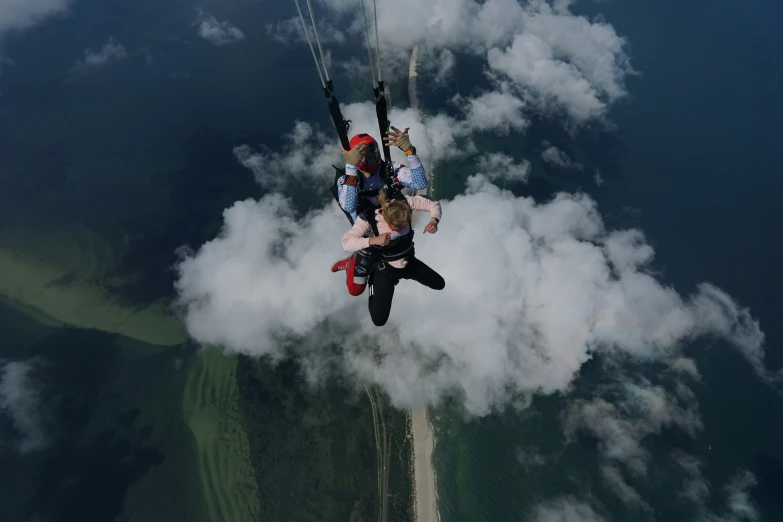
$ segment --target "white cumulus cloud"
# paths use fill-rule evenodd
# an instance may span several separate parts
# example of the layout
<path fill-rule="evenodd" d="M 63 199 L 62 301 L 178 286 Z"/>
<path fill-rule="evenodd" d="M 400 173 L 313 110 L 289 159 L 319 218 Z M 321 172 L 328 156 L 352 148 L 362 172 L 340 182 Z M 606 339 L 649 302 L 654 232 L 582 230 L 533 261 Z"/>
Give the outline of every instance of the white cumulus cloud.
<path fill-rule="evenodd" d="M 195 22 L 199 36 L 205 40 L 217 46 L 223 46 L 241 41 L 245 38 L 245 34 L 237 27 L 226 20 L 222 21 L 218 21 L 215 16 L 205 13 L 202 9 L 197 9 L 197 17 Z"/>
<path fill-rule="evenodd" d="M 345 291 L 343 275 L 328 272 L 330 263 L 344 255 L 339 242 L 347 223 L 334 202 L 303 216 L 296 216 L 287 201 L 277 194 L 239 202 L 226 211 L 222 234 L 182 260 L 177 286 L 188 329 L 196 340 L 221 345 L 228 350 L 256 355 L 281 355 L 291 339 L 317 335 L 321 343 L 331 340 L 346 347 L 339 362 L 340 371 L 382 386 L 398 407 L 437 402 L 447 394 L 458 394 L 467 410 L 478 415 L 532 393 L 551 393 L 568 389 L 582 364 L 597 350 L 643 361 L 675 357 L 681 344 L 703 334 L 722 337 L 741 350 L 751 362 L 761 361 L 763 336 L 756 321 L 720 289 L 702 284 L 694 295 L 685 298 L 655 279 L 646 269 L 654 253 L 638 231 L 610 231 L 605 228 L 593 200 L 584 195 L 561 194 L 544 205 L 496 188 L 482 176 L 473 176 L 467 193 L 442 202 L 444 217 L 438 234 L 417 239 L 417 256 L 443 275 L 447 284 L 441 293 L 405 281 L 398 286 L 389 326 L 379 332 L 367 318 L 365 295 L 354 299 Z M 655 430 L 666 421 L 696 427 L 685 413 L 666 408 L 665 398 L 655 394 L 636 393 L 639 403 L 649 406 L 652 424 L 635 425 L 625 430 Z M 374 339 L 383 358 L 350 348 L 362 340 Z M 314 360 L 322 350 L 298 354 L 314 369 L 329 366 Z M 333 327 L 348 323 L 353 327 L 347 333 Z M 645 454 L 636 448 L 636 458 L 643 464 Z M 272 157 L 282 165 L 284 157 Z"/>
<path fill-rule="evenodd" d="M 331 165 L 340 166 L 344 164 L 338 148 L 336 135 L 329 136 L 318 131 L 311 125 L 305 122 L 297 122 L 293 130 L 284 136 L 284 144 L 282 153 L 266 149 L 259 152 L 248 145 L 241 145 L 234 148 L 234 155 L 242 165 L 252 171 L 258 183 L 264 186 L 279 189 L 287 185 L 299 185 L 303 181 L 310 184 L 321 181 L 322 186 L 326 186 L 335 173 Z"/>
<path fill-rule="evenodd" d="M 492 180 L 503 179 L 511 181 L 526 181 L 531 167 L 530 162 L 523 160 L 518 164 L 512 157 L 502 153 L 487 153 L 479 157 L 477 165 L 478 171 L 483 177 Z"/>
<path fill-rule="evenodd" d="M 546 148 L 541 155 L 542 159 L 546 162 L 564 169 L 580 169 L 583 167 L 579 164 L 574 162 L 565 152 L 554 146 L 549 146 L 545 143 Z M 598 181 L 597 184 L 601 184 Z"/>
<path fill-rule="evenodd" d="M 414 44 L 429 49 L 436 58 L 432 67 L 441 70 L 435 75 L 442 80 L 447 77 L 462 53 L 485 58 L 490 81 L 497 87 L 507 85 L 532 107 L 546 114 L 566 114 L 574 123 L 603 118 L 611 104 L 626 96 L 625 77 L 636 73 L 630 63 L 627 40 L 617 34 L 612 26 L 601 19 L 592 20 L 569 12 L 569 2 L 557 0 L 552 3 L 542 0 L 519 1 L 515 0 L 434 0 L 426 2 L 415 0 L 400 0 L 392 3 L 378 2 L 379 36 L 386 75 L 400 75 L 407 71 L 407 59 Z M 343 28 L 364 44 L 364 16 L 354 3 L 347 0 L 324 0 L 327 11 L 319 16 L 319 24 Z M 273 31 L 274 38 L 288 41 L 301 40 L 301 28 L 297 16 L 276 25 L 287 29 Z M 401 12 L 405 12 L 405 23 L 394 23 Z M 371 46 L 375 41 L 375 29 L 371 26 Z M 365 49 L 357 52 L 364 61 Z M 367 11 L 372 25 L 372 7 Z"/>

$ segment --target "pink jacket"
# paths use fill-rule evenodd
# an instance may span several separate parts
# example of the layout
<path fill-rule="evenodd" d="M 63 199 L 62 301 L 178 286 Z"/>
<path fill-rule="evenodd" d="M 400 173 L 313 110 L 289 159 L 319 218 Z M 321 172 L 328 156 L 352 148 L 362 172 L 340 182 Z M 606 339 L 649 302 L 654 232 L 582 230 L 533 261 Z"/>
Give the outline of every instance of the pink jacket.
<path fill-rule="evenodd" d="M 352 228 L 343 235 L 342 242 L 343 249 L 348 252 L 352 252 L 363 249 L 368 248 L 370 239 L 368 236 L 372 234 L 372 230 L 370 224 L 363 218 L 356 219 Z M 405 196 L 412 210 L 417 211 L 428 211 L 432 218 L 440 219 L 442 214 L 440 203 L 421 196 Z M 404 228 L 398 231 L 392 231 L 387 224 L 380 213 L 380 209 L 376 209 L 375 213 L 375 217 L 379 234 L 391 233 L 390 240 L 410 233 L 410 226 Z M 388 262 L 392 267 L 401 268 L 406 267 L 407 261 L 404 259 Z"/>

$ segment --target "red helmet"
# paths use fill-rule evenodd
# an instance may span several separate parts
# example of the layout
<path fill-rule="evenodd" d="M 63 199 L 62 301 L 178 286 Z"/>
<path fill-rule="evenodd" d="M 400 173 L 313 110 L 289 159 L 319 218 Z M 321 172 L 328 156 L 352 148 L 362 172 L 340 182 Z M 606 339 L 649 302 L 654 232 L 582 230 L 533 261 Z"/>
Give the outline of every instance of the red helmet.
<path fill-rule="evenodd" d="M 358 169 L 368 172 L 375 172 L 379 167 L 381 163 L 381 158 L 377 142 L 369 134 L 357 134 L 351 138 L 349 144 L 351 149 L 364 142 L 366 145 L 364 157 L 357 166 Z"/>

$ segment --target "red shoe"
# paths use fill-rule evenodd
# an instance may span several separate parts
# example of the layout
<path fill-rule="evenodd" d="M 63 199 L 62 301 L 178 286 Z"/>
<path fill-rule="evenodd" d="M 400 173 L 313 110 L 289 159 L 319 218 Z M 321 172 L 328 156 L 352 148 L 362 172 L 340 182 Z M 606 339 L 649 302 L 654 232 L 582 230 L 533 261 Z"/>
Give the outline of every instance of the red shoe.
<path fill-rule="evenodd" d="M 348 257 L 340 260 L 333 264 L 331 268 L 331 272 L 335 273 L 336 272 L 346 270 L 348 267 L 353 256 Z"/>

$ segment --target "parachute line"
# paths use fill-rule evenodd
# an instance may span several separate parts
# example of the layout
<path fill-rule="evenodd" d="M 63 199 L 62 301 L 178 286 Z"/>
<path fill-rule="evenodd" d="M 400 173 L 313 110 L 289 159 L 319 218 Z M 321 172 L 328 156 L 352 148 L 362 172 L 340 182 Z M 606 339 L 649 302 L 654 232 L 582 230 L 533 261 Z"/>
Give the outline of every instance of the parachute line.
<path fill-rule="evenodd" d="M 376 45 L 377 66 L 378 74 L 378 82 L 380 83 L 382 80 L 381 73 L 381 69 L 379 39 L 378 27 L 377 16 L 377 5 L 376 0 L 373 0 L 374 13 L 375 21 Z"/>
<path fill-rule="evenodd" d="M 311 51 L 318 73 L 321 82 L 324 89 L 326 89 L 326 83 L 316 56 L 305 22 L 304 17 L 299 4 L 298 0 L 295 0 L 296 5 L 305 35 Z M 320 43 L 319 46 L 320 49 Z"/>
<path fill-rule="evenodd" d="M 375 70 L 372 61 L 372 56 L 370 40 L 369 33 L 369 27 L 364 0 L 361 0 L 363 13 L 365 22 L 365 30 L 367 46 L 368 57 L 368 61 L 372 77 L 372 84 L 374 88 L 376 84 L 376 79 Z"/>
<path fill-rule="evenodd" d="M 313 25 L 313 29 L 315 36 L 316 41 L 323 64 L 324 72 L 326 77 L 326 81 L 329 82 L 329 77 L 326 65 L 326 63 L 321 46 L 317 31 L 316 24 L 313 13 L 310 0 L 307 0 L 307 3 L 310 15 Z"/>

